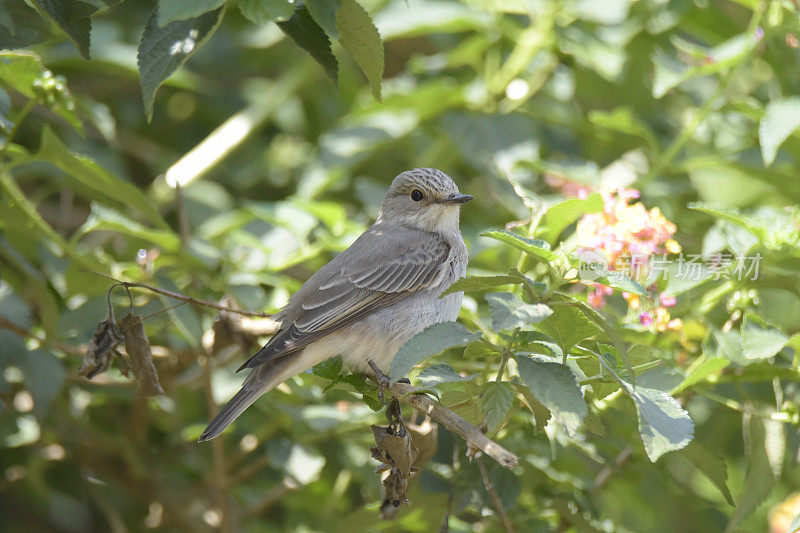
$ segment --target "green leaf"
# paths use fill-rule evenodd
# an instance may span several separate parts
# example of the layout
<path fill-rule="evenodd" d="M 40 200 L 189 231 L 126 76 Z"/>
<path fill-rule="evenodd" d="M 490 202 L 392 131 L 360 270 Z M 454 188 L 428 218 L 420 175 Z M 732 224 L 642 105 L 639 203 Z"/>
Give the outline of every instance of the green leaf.
<path fill-rule="evenodd" d="M 341 6 L 340 0 L 306 0 L 305 3 L 310 15 L 331 39 L 335 39 L 339 38 L 339 33 L 336 24 L 336 14 Z"/>
<path fill-rule="evenodd" d="M 550 249 L 550 244 L 543 240 L 538 239 L 532 240 L 506 230 L 493 230 L 481 234 L 481 236 L 489 237 L 503 242 L 523 251 L 545 262 L 549 262 L 556 258 L 557 254 Z"/>
<path fill-rule="evenodd" d="M 589 250 L 577 256 L 577 266 L 579 270 L 579 274 L 582 281 L 596 282 L 623 291 L 644 296 L 648 294 L 645 288 L 629 277 L 618 271 L 609 271 L 606 267 L 596 260 L 595 253 Z"/>
<path fill-rule="evenodd" d="M 761 324 L 749 316 L 741 327 L 741 335 L 743 355 L 746 359 L 765 359 L 773 356 L 781 350 L 789 340 L 789 337 L 778 329 L 765 324 Z"/>
<path fill-rule="evenodd" d="M 497 331 L 521 327 L 526 327 L 543 320 L 553 314 L 553 310 L 545 304 L 527 304 L 514 294 L 506 292 L 489 293 L 485 297 L 489 304 L 491 312 L 493 329 Z"/>
<path fill-rule="evenodd" d="M 743 419 L 746 465 L 746 472 L 742 492 L 739 496 L 735 512 L 728 525 L 728 531 L 732 529 L 756 510 L 771 492 L 776 482 L 775 478 L 770 465 L 765 446 L 765 428 L 759 416 L 744 414 Z"/>
<path fill-rule="evenodd" d="M 794 132 L 800 127 L 800 97 L 790 97 L 769 103 L 759 125 L 759 138 L 761 146 L 762 158 L 765 166 L 769 166 L 774 162 L 780 145 Z"/>
<path fill-rule="evenodd" d="M 286 20 L 292 16 L 294 12 L 294 7 L 286 0 L 239 0 L 238 5 L 240 11 L 247 19 L 256 24 L 265 24 L 269 22 L 279 20 L 281 21 Z"/>
<path fill-rule="evenodd" d="M 514 388 L 510 383 L 494 381 L 490 381 L 482 386 L 479 400 L 480 409 L 484 412 L 487 431 L 490 434 L 494 433 L 505 420 L 512 406 L 515 396 L 515 392 Z"/>
<path fill-rule="evenodd" d="M 694 385 L 703 381 L 708 377 L 716 374 L 730 364 L 730 361 L 719 357 L 715 357 L 700 359 L 690 367 L 685 378 L 676 388 L 671 391 L 673 395 L 678 393 Z"/>
<path fill-rule="evenodd" d="M 731 38 L 712 48 L 697 47 L 692 50 L 687 50 L 688 40 L 677 43 L 678 39 L 673 39 L 673 43 L 681 44 L 682 52 L 688 52 L 696 57 L 698 65 L 690 67 L 683 62 L 661 50 L 656 51 L 653 57 L 654 67 L 652 93 L 654 98 L 659 99 L 672 89 L 687 80 L 697 76 L 709 75 L 734 65 L 743 60 L 758 42 L 750 32 L 745 32 Z"/>
<path fill-rule="evenodd" d="M 470 381 L 474 380 L 479 374 L 474 374 L 467 376 L 462 376 L 455 371 L 450 365 L 444 364 L 432 364 L 421 371 L 417 377 L 423 387 L 431 387 L 439 384 L 446 383 Z"/>
<path fill-rule="evenodd" d="M 520 278 L 508 275 L 494 275 L 490 276 L 469 276 L 461 278 L 451 285 L 447 290 L 442 293 L 441 297 L 454 292 L 466 292 L 477 291 L 504 285 L 511 284 L 518 284 L 522 282 Z"/>
<path fill-rule="evenodd" d="M 465 345 L 480 338 L 481 334 L 472 332 L 458 322 L 445 322 L 431 325 L 418 333 L 401 346 L 391 363 L 389 375 L 391 381 L 397 381 L 403 377 L 418 363 L 426 358 L 437 354 L 449 348 Z"/>
<path fill-rule="evenodd" d="M 198 17 L 206 13 L 221 7 L 227 0 L 159 0 L 157 10 L 158 22 L 158 26 L 162 27 L 172 22 L 185 20 Z"/>
<path fill-rule="evenodd" d="M 151 15 L 140 40 L 137 56 L 144 107 L 148 122 L 152 119 L 154 101 L 156 93 L 162 82 L 183 64 L 214 32 L 222 20 L 225 8 L 223 7 L 194 18 L 169 23 L 161 28 L 158 24 L 156 11 Z"/>
<path fill-rule="evenodd" d="M 33 82 L 42 74 L 44 67 L 38 55 L 28 51 L 4 51 L 0 53 L 0 79 L 9 86 L 18 91 L 28 98 L 33 98 L 37 95 L 34 91 Z"/>
<path fill-rule="evenodd" d="M 27 353 L 22 369 L 25 376 L 26 387 L 34 397 L 34 412 L 38 418 L 44 417 L 52 401 L 59 393 L 65 382 L 67 375 L 61 361 L 51 354 L 40 350 L 36 350 Z"/>
<path fill-rule="evenodd" d="M 374 98 L 379 101 L 381 100 L 381 86 L 384 69 L 384 49 L 379 33 L 367 11 L 354 0 L 340 0 L 341 5 L 336 14 L 336 27 L 339 33 L 339 39 L 341 43 L 354 59 L 366 76 L 370 84 Z"/>
<path fill-rule="evenodd" d="M 338 356 L 336 357 L 332 357 L 312 367 L 313 374 L 329 380 L 336 380 L 340 375 L 343 365 L 342 357 Z"/>
<path fill-rule="evenodd" d="M 570 436 L 574 436 L 587 413 L 586 405 L 574 375 L 567 366 L 553 362 L 542 361 L 522 356 L 516 356 L 520 378 L 533 396 L 551 412 L 553 421 L 559 425 Z"/>
<path fill-rule="evenodd" d="M 47 23 L 37 11 L 23 0 L 3 0 L 0 4 L 0 40 L 5 48 L 24 48 L 47 39 Z"/>
<path fill-rule="evenodd" d="M 683 449 L 679 451 L 679 455 L 689 462 L 714 484 L 726 500 L 732 506 L 736 505 L 735 504 L 727 484 L 727 467 L 724 459 L 711 451 L 697 442 L 693 442 Z"/>
<path fill-rule="evenodd" d="M 576 344 L 597 334 L 598 330 L 596 326 L 578 309 L 573 306 L 560 305 L 555 308 L 553 314 L 538 324 L 538 328 L 556 341 L 562 349 L 565 354 Z"/>
<path fill-rule="evenodd" d="M 34 88 L 34 81 L 43 76 L 47 70 L 37 54 L 26 51 L 2 51 L 0 55 L 0 80 L 29 98 L 36 98 L 37 94 Z M 53 110 L 81 132 L 81 122 L 77 117 L 73 109 L 69 109 L 65 104 L 66 100 L 72 100 L 68 96 L 62 100 L 60 99 L 50 105 Z"/>
<path fill-rule="evenodd" d="M 574 222 L 584 214 L 602 211 L 603 207 L 603 200 L 600 194 L 595 193 L 584 199 L 573 198 L 556 204 L 550 207 L 545 213 L 541 222 L 539 236 L 546 241 L 554 243 L 565 228 Z"/>
<path fill-rule="evenodd" d="M 53 164 L 79 183 L 122 205 L 127 205 L 133 208 L 146 217 L 154 224 L 167 230 L 168 226 L 160 214 L 153 206 L 149 199 L 134 185 L 122 180 L 99 165 L 87 156 L 75 154 L 68 150 L 50 128 L 46 127 L 43 132 L 40 149 L 36 157 Z"/>
<path fill-rule="evenodd" d="M 298 2 L 294 13 L 288 20 L 276 23 L 280 29 L 322 66 L 329 78 L 336 84 L 338 83 L 338 63 L 331 50 L 331 43 L 323 30 L 311 16 L 306 6 Z"/>
<path fill-rule="evenodd" d="M 91 214 L 79 231 L 84 234 L 100 230 L 107 230 L 141 239 L 166 251 L 177 253 L 182 249 L 182 243 L 180 237 L 170 229 L 155 229 L 149 228 L 112 209 L 97 203 L 92 202 Z"/>
<path fill-rule="evenodd" d="M 75 45 L 83 57 L 88 60 L 89 56 L 91 25 L 91 16 L 98 10 L 95 6 L 81 0 L 31 0 L 43 15 L 58 25 Z"/>
<path fill-rule="evenodd" d="M 642 387 L 633 387 L 625 382 L 625 388 L 634 401 L 639 421 L 639 429 L 646 452 L 652 462 L 656 462 L 660 456 L 665 453 L 683 448 L 691 441 L 694 435 L 694 423 L 689 415 L 673 397 L 661 390 Z"/>

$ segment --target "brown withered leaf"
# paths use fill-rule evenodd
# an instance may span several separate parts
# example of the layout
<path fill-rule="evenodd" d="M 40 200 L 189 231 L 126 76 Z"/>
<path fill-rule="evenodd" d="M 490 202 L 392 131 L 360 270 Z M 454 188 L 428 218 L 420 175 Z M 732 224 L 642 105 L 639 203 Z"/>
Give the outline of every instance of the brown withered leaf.
<path fill-rule="evenodd" d="M 410 505 L 407 495 L 409 484 L 420 469 L 435 452 L 437 439 L 436 426 L 428 421 L 419 426 L 406 426 L 402 419 L 398 401 L 394 398 L 386 410 L 388 426 L 371 426 L 375 440 L 376 446 L 371 449 L 372 456 L 383 464 L 377 471 L 382 476 L 384 496 L 381 511 L 382 518 L 392 518 L 396 513 L 396 508 L 402 504 Z"/>
<path fill-rule="evenodd" d="M 109 315 L 103 321 L 99 323 L 91 341 L 88 346 L 86 355 L 83 360 L 78 374 L 91 379 L 108 368 L 115 353 L 117 348 L 122 341 L 117 331 L 113 318 Z"/>
<path fill-rule="evenodd" d="M 150 344 L 145 332 L 143 322 L 139 316 L 129 314 L 123 318 L 119 320 L 119 328 L 123 338 L 133 372 L 141 394 L 145 396 L 150 396 L 164 393 L 159 381 L 158 375 L 153 362 Z"/>
<path fill-rule="evenodd" d="M 409 473 L 405 480 L 405 490 L 415 481 L 423 467 L 436 453 L 438 446 L 438 425 L 434 423 L 429 419 L 425 419 L 421 424 L 417 425 L 410 423 L 405 426 L 407 431 L 411 438 L 412 444 L 416 449 L 416 455 L 410 468 Z M 398 511 L 399 507 L 394 504 L 396 500 L 392 500 L 392 494 L 384 487 L 384 496 L 380 510 L 382 519 L 389 519 L 394 518 Z M 390 481 L 395 489 L 396 479 Z"/>

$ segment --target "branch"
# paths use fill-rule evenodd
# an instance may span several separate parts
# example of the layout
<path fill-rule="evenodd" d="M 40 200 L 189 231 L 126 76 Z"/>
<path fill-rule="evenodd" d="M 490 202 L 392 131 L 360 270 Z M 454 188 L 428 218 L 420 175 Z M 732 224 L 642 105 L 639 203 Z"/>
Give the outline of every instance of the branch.
<path fill-rule="evenodd" d="M 181 300 L 196 305 L 214 308 L 219 310 L 250 317 L 270 318 L 270 314 L 241 310 L 225 306 L 217 303 L 204 300 L 200 300 L 175 292 L 142 283 L 121 281 L 117 279 L 98 272 L 86 271 L 91 273 L 114 281 L 120 285 L 129 288 L 141 288 L 167 297 Z"/>
<path fill-rule="evenodd" d="M 476 461 L 482 477 L 486 491 L 490 496 L 501 520 L 504 528 L 507 533 L 515 533 L 515 529 L 508 516 L 500 498 L 489 476 L 481 457 L 478 457 Z"/>
<path fill-rule="evenodd" d="M 389 385 L 389 391 L 401 402 L 429 416 L 444 426 L 450 431 L 459 435 L 470 445 L 480 450 L 506 468 L 511 469 L 515 468 L 518 462 L 518 457 L 487 437 L 484 433 L 461 417 L 438 402 L 423 394 L 418 394 L 419 389 L 405 383 L 397 382 Z"/>

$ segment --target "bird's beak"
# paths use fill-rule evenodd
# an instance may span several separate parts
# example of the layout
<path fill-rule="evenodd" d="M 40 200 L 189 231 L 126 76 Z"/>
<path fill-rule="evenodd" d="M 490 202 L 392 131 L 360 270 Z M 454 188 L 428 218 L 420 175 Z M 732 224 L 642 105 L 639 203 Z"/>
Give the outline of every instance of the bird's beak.
<path fill-rule="evenodd" d="M 457 205 L 465 203 L 473 199 L 474 197 L 468 194 L 455 194 L 455 193 L 437 201 L 437 203 L 451 205 Z"/>

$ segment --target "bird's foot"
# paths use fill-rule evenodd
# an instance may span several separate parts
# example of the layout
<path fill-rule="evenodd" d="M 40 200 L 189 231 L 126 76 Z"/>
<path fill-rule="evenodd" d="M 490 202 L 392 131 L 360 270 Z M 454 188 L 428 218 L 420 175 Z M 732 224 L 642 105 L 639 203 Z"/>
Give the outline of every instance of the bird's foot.
<path fill-rule="evenodd" d="M 384 391 L 389 388 L 390 382 L 389 377 L 381 371 L 381 370 L 371 359 L 367 359 L 367 363 L 374 373 L 375 377 L 378 387 L 378 398 L 385 406 L 386 402 L 384 400 Z"/>

